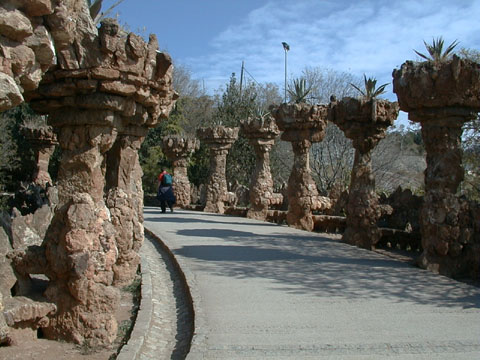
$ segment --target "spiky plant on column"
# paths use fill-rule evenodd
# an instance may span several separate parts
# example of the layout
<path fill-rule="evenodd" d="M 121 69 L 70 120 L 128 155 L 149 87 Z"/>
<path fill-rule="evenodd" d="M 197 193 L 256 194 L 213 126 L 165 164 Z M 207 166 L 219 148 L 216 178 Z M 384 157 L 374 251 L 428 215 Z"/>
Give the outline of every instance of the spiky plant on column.
<path fill-rule="evenodd" d="M 406 61 L 400 68 L 393 71 L 393 79 L 394 91 L 397 95 L 401 110 L 408 112 L 410 120 L 421 124 L 423 140 L 427 151 L 427 168 L 425 172 L 425 198 L 420 218 L 423 252 L 418 261 L 421 267 L 443 274 L 453 276 L 468 274 L 473 275 L 478 274 L 480 262 L 480 244 L 474 239 L 472 226 L 464 224 L 462 206 L 456 195 L 457 190 L 463 178 L 461 142 L 462 128 L 465 122 L 475 119 L 480 109 L 480 64 L 464 59 L 452 54 L 457 42 L 453 42 L 444 50 L 444 41 L 440 36 L 430 44 L 425 43 L 429 55 L 416 52 L 425 62 Z"/>
<path fill-rule="evenodd" d="M 330 202 L 328 198 L 319 196 L 316 184 L 310 175 L 309 151 L 313 142 L 319 142 L 324 139 L 328 109 L 327 105 L 310 105 L 305 102 L 310 89 L 306 87 L 306 80 L 301 78 L 294 81 L 294 90 L 288 90 L 294 103 L 284 103 L 279 106 L 272 106 L 270 110 L 279 128 L 283 132 L 281 136 L 282 140 L 291 142 L 294 155 L 294 164 L 288 182 L 287 196 L 289 205 L 287 217 L 287 222 L 290 226 L 310 231 L 314 227 L 312 210 L 320 210 L 330 207 Z"/>
<path fill-rule="evenodd" d="M 376 98 L 384 92 L 386 84 L 376 87 L 377 79 L 364 77 L 365 89 L 361 89 L 353 85 L 361 94 L 360 98 L 347 97 L 338 102 L 333 99 L 330 108 L 329 118 L 344 132 L 346 137 L 352 140 L 355 151 L 355 157 L 352 170 L 348 201 L 346 209 L 347 217 L 346 221 L 347 225 L 343 237 L 344 241 L 354 245 L 369 249 L 374 248 L 381 235 L 377 225 L 381 212 L 375 190 L 375 179 L 372 171 L 371 152 L 381 139 L 385 137 L 387 128 L 392 125 L 398 114 L 398 104 Z"/>

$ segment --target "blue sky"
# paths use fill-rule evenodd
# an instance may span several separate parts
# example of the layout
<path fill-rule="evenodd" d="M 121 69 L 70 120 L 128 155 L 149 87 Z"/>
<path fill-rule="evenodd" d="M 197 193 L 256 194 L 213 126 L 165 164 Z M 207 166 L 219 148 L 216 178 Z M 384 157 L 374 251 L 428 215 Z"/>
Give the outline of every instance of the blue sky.
<path fill-rule="evenodd" d="M 317 67 L 351 73 L 357 76 L 377 77 L 379 84 L 392 82 L 392 69 L 399 67 L 405 60 L 417 60 L 414 49 L 424 52 L 423 39 L 430 43 L 433 37 L 443 36 L 447 45 L 457 39 L 460 43 L 459 47 L 480 49 L 480 1 L 476 0 L 248 0 L 125 0 L 116 10 L 120 23 L 127 23 L 131 30 L 146 36 L 151 32 L 157 35 L 161 49 L 166 51 L 177 61 L 191 70 L 193 78 L 203 81 L 209 94 L 226 84 L 233 71 L 239 77 L 242 60 L 250 74 L 259 82 L 273 82 L 283 89 L 284 75 L 284 51 L 281 43 L 285 41 L 291 46 L 288 55 L 288 77 L 299 77 L 306 66 Z M 385 97 L 391 100 L 397 100 L 389 84 Z M 114 0 L 104 0 L 104 10 L 108 7 Z"/>

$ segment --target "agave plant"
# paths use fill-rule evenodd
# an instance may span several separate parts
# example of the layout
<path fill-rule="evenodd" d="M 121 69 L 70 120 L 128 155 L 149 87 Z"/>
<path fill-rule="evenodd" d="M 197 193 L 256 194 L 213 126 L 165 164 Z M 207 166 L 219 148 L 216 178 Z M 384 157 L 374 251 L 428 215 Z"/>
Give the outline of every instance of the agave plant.
<path fill-rule="evenodd" d="M 261 127 L 263 127 L 266 121 L 271 114 L 270 112 L 261 106 L 256 106 L 248 111 L 249 116 L 248 117 L 249 121 L 252 121 L 257 124 Z"/>
<path fill-rule="evenodd" d="M 415 50 L 414 50 L 416 54 L 428 61 L 441 62 L 447 61 L 450 57 L 454 48 L 458 45 L 458 41 L 456 40 L 453 42 L 443 51 L 444 41 L 442 37 L 433 38 L 432 44 L 429 44 L 424 41 L 425 46 L 428 52 L 428 55 L 426 55 Z"/>
<path fill-rule="evenodd" d="M 292 80 L 294 85 L 293 89 L 288 89 L 288 92 L 295 103 L 299 103 L 304 102 L 307 96 L 310 92 L 312 88 L 312 86 L 307 87 L 306 83 L 306 79 L 302 77 L 302 78 Z"/>
<path fill-rule="evenodd" d="M 370 100 L 375 98 L 380 95 L 386 92 L 385 89 L 388 84 L 389 83 L 386 83 L 382 85 L 377 88 L 376 86 L 377 80 L 374 78 L 370 78 L 369 76 L 368 80 L 365 74 L 364 75 L 364 81 L 365 89 L 363 90 L 351 83 L 350 85 L 354 87 L 355 89 L 359 91 L 366 100 Z"/>
<path fill-rule="evenodd" d="M 118 0 L 105 11 L 101 13 L 100 12 L 102 8 L 102 1 L 104 0 L 86 0 L 89 9 L 90 15 L 93 20 L 95 24 L 98 24 L 101 20 L 109 15 L 114 8 L 124 1 L 125 0 Z"/>

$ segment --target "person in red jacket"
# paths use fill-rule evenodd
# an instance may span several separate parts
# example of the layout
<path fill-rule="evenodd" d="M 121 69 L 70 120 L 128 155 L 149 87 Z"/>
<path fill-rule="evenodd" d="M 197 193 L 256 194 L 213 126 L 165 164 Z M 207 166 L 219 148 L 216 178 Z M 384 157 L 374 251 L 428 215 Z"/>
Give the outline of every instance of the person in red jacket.
<path fill-rule="evenodd" d="M 173 212 L 173 206 L 176 201 L 175 196 L 173 190 L 173 180 L 172 175 L 168 173 L 164 168 L 158 176 L 158 180 L 159 184 L 158 187 L 157 198 L 160 202 L 162 213 L 166 213 L 166 205 L 170 208 L 171 212 Z"/>

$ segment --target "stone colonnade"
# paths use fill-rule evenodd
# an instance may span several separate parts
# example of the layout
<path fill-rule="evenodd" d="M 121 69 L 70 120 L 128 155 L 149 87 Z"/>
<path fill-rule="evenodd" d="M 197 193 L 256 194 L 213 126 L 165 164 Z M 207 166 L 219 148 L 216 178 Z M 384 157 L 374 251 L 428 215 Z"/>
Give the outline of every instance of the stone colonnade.
<path fill-rule="evenodd" d="M 351 176 L 348 200 L 346 208 L 346 228 L 342 239 L 351 244 L 369 249 L 374 248 L 381 235 L 377 225 L 381 212 L 375 187 L 375 179 L 372 172 L 371 153 L 373 149 L 386 134 L 386 129 L 393 124 L 398 115 L 398 104 L 383 100 L 372 99 L 368 101 L 360 99 L 346 97 L 339 102 L 332 102 L 330 120 L 338 126 L 344 133 L 346 137 L 352 140 L 355 151 L 355 156 Z"/>
<path fill-rule="evenodd" d="M 273 118 L 269 116 L 266 118 L 250 118 L 246 121 L 241 123 L 241 130 L 246 138 L 248 138 L 249 142 L 253 147 L 255 152 L 256 162 L 255 172 L 252 174 L 249 193 L 250 207 L 247 213 L 247 217 L 264 221 L 267 217 L 268 206 L 281 203 L 283 198 L 282 194 L 274 194 L 273 189 L 273 181 L 270 169 L 270 151 L 276 138 L 280 132 Z"/>
<path fill-rule="evenodd" d="M 138 150 L 149 128 L 168 115 L 176 96 L 172 89 L 172 62 L 168 55 L 158 52 L 158 43 L 155 36 L 151 36 L 148 45 L 138 35 L 123 33 L 115 21 L 109 20 L 102 23 L 98 33 L 76 31 L 75 49 L 70 44 L 60 51 L 59 65 L 45 75 L 37 90 L 25 93 L 25 97 L 37 112 L 49 115 L 49 122 L 57 132 L 62 154 L 57 182 L 59 203 L 44 243 L 47 265 L 44 272 L 50 280 L 46 293 L 47 298 L 57 305 L 58 310 L 43 331 L 47 337 L 82 343 L 87 340 L 92 344 L 108 344 L 115 339 L 117 328 L 114 311 L 119 297 L 117 287 L 133 281 L 139 262 L 138 252 L 143 240 L 143 193 L 141 183 L 142 170 L 138 161 Z"/>
<path fill-rule="evenodd" d="M 188 178 L 187 168 L 188 164 L 188 156 L 199 147 L 199 142 L 196 138 L 185 137 L 178 135 L 170 135 L 163 138 L 162 145 L 162 149 L 167 158 L 172 162 L 174 178 L 174 191 L 176 198 L 176 204 L 181 207 L 186 208 L 190 203 L 190 182 Z"/>
<path fill-rule="evenodd" d="M 204 211 L 208 212 L 224 214 L 224 203 L 226 199 L 228 189 L 226 179 L 226 159 L 229 150 L 238 137 L 239 128 L 229 128 L 221 126 L 209 128 L 201 128 L 197 130 L 197 135 L 203 143 L 209 147 L 210 151 L 210 173 L 207 181 L 206 198 L 206 203 Z"/>
<path fill-rule="evenodd" d="M 320 142 L 323 138 L 325 134 L 326 122 L 328 115 L 328 106 L 318 105 L 309 105 L 304 103 L 296 104 L 287 104 L 285 103 L 276 108 L 271 108 L 272 114 L 276 121 L 279 129 L 283 131 L 281 139 L 292 143 L 292 147 L 294 154 L 294 164 L 288 182 L 288 199 L 289 205 L 287 217 L 287 223 L 291 226 L 305 230 L 312 231 L 314 226 L 312 214 L 312 210 L 320 210 L 330 207 L 330 199 L 319 196 L 316 185 L 310 174 L 309 153 L 310 148 L 313 142 Z"/>
<path fill-rule="evenodd" d="M 461 139 L 463 123 L 476 118 L 480 108 L 480 64 L 453 56 L 452 60 L 442 63 L 428 62 L 416 63 L 409 61 L 393 72 L 394 91 L 398 97 L 400 109 L 409 113 L 409 119 L 421 124 L 423 139 L 427 153 L 427 168 L 425 172 L 425 192 L 424 203 L 420 216 L 423 252 L 419 260 L 419 265 L 432 271 L 451 276 L 467 274 L 478 277 L 480 262 L 480 244 L 473 233 L 479 229 L 479 225 L 463 223 L 462 218 L 468 217 L 469 210 L 464 208 L 456 195 L 457 190 L 463 178 Z"/>

